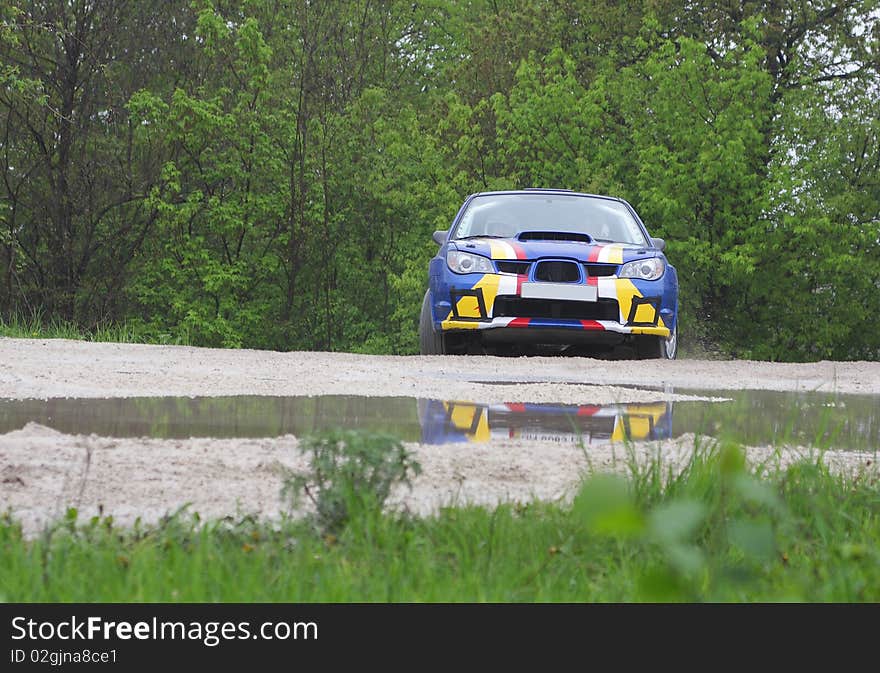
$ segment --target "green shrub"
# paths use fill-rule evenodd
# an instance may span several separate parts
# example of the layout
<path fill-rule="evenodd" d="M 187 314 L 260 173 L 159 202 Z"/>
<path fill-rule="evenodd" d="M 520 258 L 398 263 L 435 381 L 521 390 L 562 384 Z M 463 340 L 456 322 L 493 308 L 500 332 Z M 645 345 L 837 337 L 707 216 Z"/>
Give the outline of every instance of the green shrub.
<path fill-rule="evenodd" d="M 309 455 L 310 467 L 306 473 L 288 473 L 282 492 L 294 508 L 301 503 L 304 495 L 314 506 L 318 525 L 329 533 L 342 530 L 356 514 L 380 514 L 393 486 L 400 484 L 410 485 L 410 477 L 420 474 L 421 468 L 399 440 L 389 435 L 371 432 L 334 430 L 323 434 L 304 438 L 301 442 L 301 449 Z"/>

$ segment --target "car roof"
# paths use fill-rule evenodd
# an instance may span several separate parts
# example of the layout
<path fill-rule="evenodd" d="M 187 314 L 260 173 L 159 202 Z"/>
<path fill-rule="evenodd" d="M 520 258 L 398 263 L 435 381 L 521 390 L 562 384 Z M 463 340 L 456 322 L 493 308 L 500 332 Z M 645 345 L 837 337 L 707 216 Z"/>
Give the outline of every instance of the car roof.
<path fill-rule="evenodd" d="M 469 199 L 478 196 L 487 196 L 517 194 L 554 193 L 585 197 L 606 199 L 624 203 L 626 202 L 621 198 L 608 195 L 602 195 L 579 192 L 570 189 L 556 188 L 525 188 L 517 190 L 502 190 L 478 192 L 470 195 Z"/>

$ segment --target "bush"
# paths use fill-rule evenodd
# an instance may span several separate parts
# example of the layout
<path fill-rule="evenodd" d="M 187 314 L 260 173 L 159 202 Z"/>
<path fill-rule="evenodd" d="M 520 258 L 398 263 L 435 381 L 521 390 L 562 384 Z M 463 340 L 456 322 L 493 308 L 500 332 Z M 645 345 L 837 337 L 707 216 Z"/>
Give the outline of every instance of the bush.
<path fill-rule="evenodd" d="M 290 472 L 285 478 L 282 493 L 294 508 L 301 503 L 304 495 L 315 507 L 318 526 L 328 532 L 339 532 L 357 514 L 380 514 L 393 486 L 400 484 L 410 485 L 410 477 L 420 474 L 421 467 L 397 438 L 386 434 L 360 431 L 335 430 L 302 439 L 300 448 L 309 455 L 310 469 L 304 473 Z"/>

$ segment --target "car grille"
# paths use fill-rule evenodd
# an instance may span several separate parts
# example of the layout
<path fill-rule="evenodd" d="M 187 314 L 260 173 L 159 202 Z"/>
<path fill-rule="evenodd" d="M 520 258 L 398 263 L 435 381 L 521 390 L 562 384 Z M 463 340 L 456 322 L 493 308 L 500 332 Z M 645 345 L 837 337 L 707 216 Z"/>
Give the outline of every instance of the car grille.
<path fill-rule="evenodd" d="M 527 275 L 532 262 L 524 261 L 496 261 L 495 263 L 499 272 L 523 275 Z"/>
<path fill-rule="evenodd" d="M 598 264 L 588 263 L 583 265 L 587 276 L 594 277 L 606 277 L 616 275 L 619 266 L 612 264 Z"/>
<path fill-rule="evenodd" d="M 497 296 L 494 303 L 493 317 L 553 318 L 583 320 L 605 320 L 620 321 L 618 302 L 612 299 L 600 299 L 594 302 L 525 298 L 510 296 Z"/>
<path fill-rule="evenodd" d="M 507 261 L 495 260 L 497 270 L 501 273 L 505 273 L 521 275 L 528 275 L 533 262 L 525 261 Z M 618 265 L 611 264 L 589 263 L 583 264 L 586 275 L 592 277 L 607 277 L 616 275 L 618 269 Z"/>
<path fill-rule="evenodd" d="M 537 263 L 535 274 L 535 280 L 547 282 L 577 282 L 582 278 L 577 264 L 573 262 L 559 261 L 543 261 Z"/>

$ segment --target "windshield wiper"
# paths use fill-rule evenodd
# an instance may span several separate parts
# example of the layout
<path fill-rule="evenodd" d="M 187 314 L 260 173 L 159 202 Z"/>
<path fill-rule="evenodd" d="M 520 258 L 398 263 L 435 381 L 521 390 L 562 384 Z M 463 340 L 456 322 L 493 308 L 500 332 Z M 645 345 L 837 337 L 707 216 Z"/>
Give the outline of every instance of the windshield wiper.
<path fill-rule="evenodd" d="M 489 238 L 496 239 L 511 238 L 507 236 L 498 235 L 480 234 L 478 235 L 472 235 L 460 237 L 452 240 L 466 240 L 478 238 Z"/>

